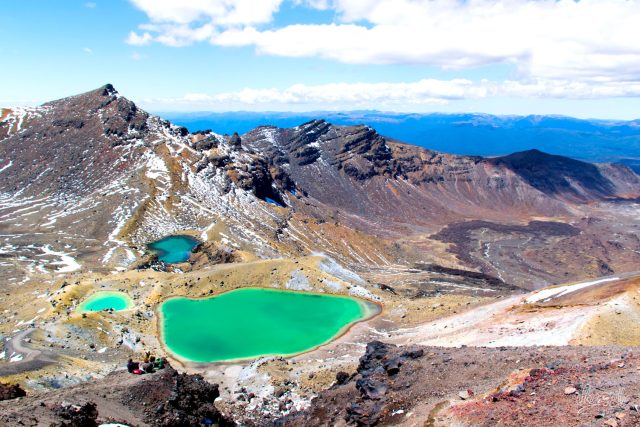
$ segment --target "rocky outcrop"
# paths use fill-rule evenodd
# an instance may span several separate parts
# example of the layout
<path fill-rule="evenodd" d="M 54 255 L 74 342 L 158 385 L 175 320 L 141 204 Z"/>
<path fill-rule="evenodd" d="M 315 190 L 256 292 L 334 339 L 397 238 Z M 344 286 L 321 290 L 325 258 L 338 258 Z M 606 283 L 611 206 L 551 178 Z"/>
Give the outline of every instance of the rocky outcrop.
<path fill-rule="evenodd" d="M 205 151 L 209 150 L 218 146 L 220 142 L 214 135 L 209 135 L 197 140 L 194 144 L 194 148 L 199 151 Z"/>
<path fill-rule="evenodd" d="M 335 385 L 312 401 L 310 409 L 280 419 L 276 424 L 282 426 L 291 426 L 336 424 L 340 418 L 349 425 L 367 426 L 374 425 L 390 414 L 394 405 L 394 395 L 402 388 L 401 381 L 396 381 L 396 377 L 405 366 L 414 365 L 416 360 L 424 357 L 424 349 L 417 347 L 410 347 L 400 348 L 377 341 L 367 343 L 365 354 L 360 358 L 357 371 L 351 376 L 341 371 L 337 375 Z M 347 401 L 338 400 L 333 396 L 335 391 L 340 396 L 344 390 L 354 388 L 357 394 Z M 331 402 L 325 407 L 326 402 Z"/>
<path fill-rule="evenodd" d="M 99 425 L 97 421 L 98 415 L 98 411 L 95 403 L 91 402 L 87 402 L 81 405 L 74 405 L 67 402 L 64 402 L 52 409 L 53 415 L 61 421 L 50 423 L 50 427 L 96 427 Z"/>
<path fill-rule="evenodd" d="M 26 392 L 17 384 L 4 384 L 0 383 L 0 401 L 7 400 L 15 399 L 19 397 L 23 397 L 26 396 Z"/>
<path fill-rule="evenodd" d="M 237 261 L 239 258 L 235 251 L 229 248 L 221 246 L 215 242 L 211 242 L 207 241 L 207 242 L 202 243 L 195 248 L 189 262 L 192 266 L 192 270 L 211 265 L 231 263 Z"/>
<path fill-rule="evenodd" d="M 128 407 L 144 413 L 144 421 L 153 426 L 182 426 L 209 425 L 230 426 L 235 424 L 227 419 L 217 410 L 214 404 L 215 399 L 219 397 L 218 385 L 209 383 L 200 375 L 181 374 L 169 367 L 154 375 L 147 381 L 141 382 L 130 389 L 129 393 L 123 397 L 123 404 Z"/>
<path fill-rule="evenodd" d="M 242 142 L 241 138 L 236 131 L 234 134 L 229 138 L 228 143 L 231 147 L 237 148 L 241 147 L 241 142 Z"/>
<path fill-rule="evenodd" d="M 240 164 L 236 163 L 228 163 L 232 160 L 224 157 L 216 157 L 214 161 L 218 165 L 225 165 L 227 175 L 231 182 L 235 183 L 239 188 L 252 192 L 257 197 L 263 200 L 271 199 L 284 207 L 285 203 L 279 191 L 285 191 L 290 183 L 288 176 L 285 172 L 276 167 L 272 169 L 269 165 L 269 161 L 262 156 L 252 155 L 249 162 Z"/>

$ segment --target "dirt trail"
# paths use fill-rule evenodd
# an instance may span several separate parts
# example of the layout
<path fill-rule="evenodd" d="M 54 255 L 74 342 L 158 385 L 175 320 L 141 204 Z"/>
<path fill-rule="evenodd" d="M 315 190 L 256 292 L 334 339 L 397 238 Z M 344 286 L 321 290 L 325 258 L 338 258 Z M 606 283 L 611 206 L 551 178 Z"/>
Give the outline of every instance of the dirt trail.
<path fill-rule="evenodd" d="M 25 344 L 30 335 L 36 331 L 35 327 L 20 332 L 4 343 L 4 349 L 7 359 L 20 355 L 22 358 L 18 361 L 9 362 L 0 366 L 0 377 L 15 375 L 24 372 L 32 371 L 40 369 L 53 363 L 58 360 L 58 356 L 54 352 L 35 349 Z"/>

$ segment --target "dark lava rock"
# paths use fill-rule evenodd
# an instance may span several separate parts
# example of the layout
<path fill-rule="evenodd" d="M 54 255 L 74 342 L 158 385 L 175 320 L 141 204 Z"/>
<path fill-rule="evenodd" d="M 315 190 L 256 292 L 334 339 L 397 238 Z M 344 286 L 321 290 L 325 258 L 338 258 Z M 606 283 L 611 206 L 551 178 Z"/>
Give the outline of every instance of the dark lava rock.
<path fill-rule="evenodd" d="M 377 400 L 384 396 L 389 388 L 383 382 L 369 378 L 361 378 L 356 381 L 356 387 L 361 394 L 365 399 L 370 399 Z"/>
<path fill-rule="evenodd" d="M 130 395 L 132 400 L 123 403 L 144 413 L 144 421 L 153 426 L 174 427 L 208 425 L 229 426 L 236 425 L 231 421 L 225 418 L 215 407 L 214 402 L 219 395 L 218 385 L 209 383 L 200 375 L 188 375 L 184 373 L 180 374 L 171 367 L 167 367 L 162 371 L 155 374 L 147 380 L 132 387 Z"/>
<path fill-rule="evenodd" d="M 383 364 L 383 366 L 388 375 L 395 375 L 400 371 L 400 367 L 401 367 L 403 363 L 403 359 L 402 357 L 398 357 L 387 361 Z"/>
<path fill-rule="evenodd" d="M 339 424 L 342 418 L 350 425 L 366 426 L 379 424 L 397 407 L 399 394 L 405 390 L 413 379 L 416 366 L 414 360 L 423 357 L 425 350 L 415 347 L 402 348 L 378 341 L 369 342 L 355 374 L 351 375 L 345 372 L 339 372 L 336 376 L 336 385 L 332 387 L 313 400 L 311 407 L 304 411 L 294 412 L 277 420 L 275 426 L 319 426 Z"/>
<path fill-rule="evenodd" d="M 95 403 L 91 402 L 87 402 L 81 405 L 62 404 L 52 409 L 55 416 L 61 419 L 61 421 L 52 423 L 50 427 L 93 427 L 98 426 L 97 419 L 98 415 L 98 411 Z"/>
<path fill-rule="evenodd" d="M 353 402 L 347 409 L 347 414 L 345 418 L 347 422 L 352 423 L 358 426 L 369 426 L 376 425 L 380 419 L 380 415 L 384 407 L 384 402 L 374 402 L 370 401 L 368 402 Z"/>
<path fill-rule="evenodd" d="M 240 147 L 241 145 L 241 138 L 237 132 L 233 132 L 235 133 L 230 137 L 229 142 L 228 142 L 230 146 L 235 147 Z"/>
<path fill-rule="evenodd" d="M 384 284 L 377 284 L 379 285 L 375 286 L 384 291 L 389 292 L 394 295 L 398 295 L 397 294 L 396 290 L 392 287 Z"/>
<path fill-rule="evenodd" d="M 219 142 L 217 138 L 215 136 L 211 135 L 205 138 L 200 140 L 195 143 L 194 148 L 199 151 L 205 151 L 218 146 Z"/>
<path fill-rule="evenodd" d="M 215 155 L 210 155 L 208 158 L 208 162 L 212 164 L 214 167 L 218 168 L 226 166 L 231 160 L 229 156 L 225 155 L 219 155 L 213 154 Z"/>
<path fill-rule="evenodd" d="M 379 361 L 383 359 L 386 355 L 388 350 L 387 345 L 379 341 L 374 341 L 367 344 L 366 350 L 364 355 L 360 359 L 358 368 L 358 372 L 362 375 L 367 375 L 380 366 Z"/>
<path fill-rule="evenodd" d="M 416 359 L 420 358 L 424 356 L 424 350 L 422 349 L 418 349 L 416 350 L 412 350 L 406 351 L 401 354 L 401 357 L 406 358 L 412 359 Z"/>
<path fill-rule="evenodd" d="M 13 399 L 26 396 L 26 392 L 17 384 L 12 385 L 4 384 L 0 384 L 0 401 Z"/>
<path fill-rule="evenodd" d="M 343 371 L 341 371 L 336 374 L 336 381 L 338 385 L 342 385 L 346 384 L 349 380 L 350 376 L 349 374 Z"/>

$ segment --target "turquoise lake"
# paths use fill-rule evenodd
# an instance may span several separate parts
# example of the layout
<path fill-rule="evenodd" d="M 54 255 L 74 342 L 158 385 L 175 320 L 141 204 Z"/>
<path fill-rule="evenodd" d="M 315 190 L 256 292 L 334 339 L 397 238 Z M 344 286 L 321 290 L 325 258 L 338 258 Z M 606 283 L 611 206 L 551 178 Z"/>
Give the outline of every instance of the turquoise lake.
<path fill-rule="evenodd" d="M 370 302 L 350 297 L 256 288 L 245 288 L 202 299 L 193 299 L 182 297 L 170 298 L 159 306 L 161 340 L 170 352 L 184 360 L 196 362 L 211 362 L 252 358 L 268 355 L 291 355 L 307 351 L 326 343 L 340 335 L 356 322 L 372 317 L 379 311 L 379 307 Z"/>
<path fill-rule="evenodd" d="M 116 311 L 123 310 L 133 307 L 133 302 L 129 296 L 123 292 L 109 291 L 102 291 L 94 293 L 83 302 L 79 305 L 78 310 L 82 312 L 101 311 L 107 309 L 112 309 Z"/>
<path fill-rule="evenodd" d="M 148 244 L 148 248 L 157 254 L 160 261 L 170 264 L 185 262 L 188 261 L 193 249 L 201 242 L 191 236 L 181 235 L 175 235 L 173 236 L 169 236 L 152 243 Z"/>

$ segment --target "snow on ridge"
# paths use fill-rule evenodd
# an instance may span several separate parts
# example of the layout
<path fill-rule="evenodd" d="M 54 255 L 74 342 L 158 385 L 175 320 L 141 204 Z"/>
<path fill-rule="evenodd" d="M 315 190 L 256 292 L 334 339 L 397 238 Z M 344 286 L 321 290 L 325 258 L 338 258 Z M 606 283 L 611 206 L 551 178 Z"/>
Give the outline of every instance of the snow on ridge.
<path fill-rule="evenodd" d="M 147 120 L 147 125 L 150 131 L 156 134 L 159 138 L 152 142 L 152 144 L 157 144 L 164 143 L 172 154 L 179 154 L 186 150 L 194 154 L 198 153 L 189 145 L 190 141 L 188 137 L 184 136 L 179 136 L 178 131 L 178 127 L 156 116 L 150 116 Z M 174 145 L 178 147 L 177 150 Z"/>
<path fill-rule="evenodd" d="M 24 121 L 31 115 L 32 116 L 41 117 L 50 108 L 45 106 L 37 106 L 35 107 L 14 107 L 8 108 L 9 112 L 5 118 L 0 121 L 0 123 L 9 123 L 10 125 L 7 135 L 8 136 L 18 133 L 23 130 Z"/>
<path fill-rule="evenodd" d="M 279 144 L 276 140 L 275 136 L 277 131 L 277 129 L 270 127 L 265 127 L 261 129 L 260 128 L 261 135 L 265 140 L 273 146 L 279 148 L 281 148 L 281 144 Z"/>
<path fill-rule="evenodd" d="M 170 181 L 169 171 L 163 159 L 159 156 L 154 153 L 150 153 L 149 157 L 146 163 L 147 170 L 145 174 L 148 178 L 156 180 L 162 179 L 166 183 Z"/>
<path fill-rule="evenodd" d="M 53 255 L 58 257 L 62 260 L 56 262 L 52 262 L 51 265 L 59 265 L 63 266 L 56 270 L 57 273 L 66 273 L 75 271 L 80 269 L 81 265 L 71 256 L 67 253 L 59 252 L 52 250 L 49 245 L 46 245 L 40 248 L 45 255 Z"/>
<path fill-rule="evenodd" d="M 13 161 L 11 159 L 8 164 L 2 167 L 0 167 L 0 173 L 1 173 L 5 170 L 9 168 L 13 165 Z"/>
<path fill-rule="evenodd" d="M 554 298 L 557 298 L 576 291 L 599 284 L 608 282 L 619 281 L 620 277 L 615 277 L 611 278 L 608 278 L 574 284 L 551 288 L 541 290 L 528 297 L 524 300 L 524 303 L 547 302 Z"/>

